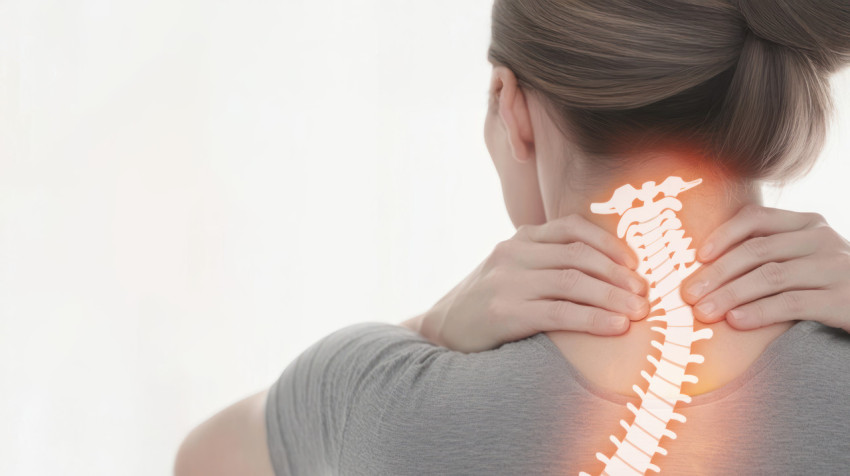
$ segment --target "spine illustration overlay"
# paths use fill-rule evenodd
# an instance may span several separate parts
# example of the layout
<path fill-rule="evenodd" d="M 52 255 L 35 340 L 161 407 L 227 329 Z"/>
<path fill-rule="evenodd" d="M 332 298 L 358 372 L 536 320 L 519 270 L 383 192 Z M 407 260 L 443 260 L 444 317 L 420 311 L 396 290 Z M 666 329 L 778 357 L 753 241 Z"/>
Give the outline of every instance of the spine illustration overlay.
<path fill-rule="evenodd" d="M 639 190 L 629 184 L 619 187 L 607 202 L 591 204 L 591 212 L 598 214 L 620 214 L 617 232 L 637 254 L 639 261 L 637 272 L 648 280 L 651 309 L 648 320 L 666 324 L 650 328 L 663 336 L 663 342 L 652 340 L 651 345 L 662 352 L 659 359 L 647 354 L 655 369 L 652 374 L 641 370 L 641 375 L 648 385 L 645 391 L 638 383 L 632 387 L 641 400 L 640 407 L 628 402 L 627 407 L 635 415 L 631 424 L 621 419 L 619 424 L 627 431 L 622 440 L 609 436 L 617 450 L 609 457 L 599 451 L 595 456 L 605 464 L 602 474 L 612 476 L 645 474 L 647 470 L 660 471 L 660 467 L 650 462 L 656 453 L 666 455 L 667 451 L 659 445 L 664 436 L 675 440 L 676 434 L 667 427 L 671 420 L 685 422 L 686 418 L 673 410 L 678 402 L 690 403 L 691 398 L 680 391 L 684 382 L 697 383 L 697 376 L 685 374 L 686 366 L 691 363 L 703 363 L 704 356 L 690 352 L 692 343 L 702 339 L 710 339 L 714 333 L 709 329 L 694 330 L 693 308 L 682 300 L 678 290 L 682 281 L 701 265 L 695 259 L 695 250 L 689 248 L 692 239 L 685 237 L 676 213 L 682 209 L 682 204 L 676 197 L 681 193 L 700 184 L 702 179 L 687 182 L 679 177 L 671 176 L 659 185 L 652 181 L 644 183 Z M 579 476 L 591 476 L 583 471 Z"/>

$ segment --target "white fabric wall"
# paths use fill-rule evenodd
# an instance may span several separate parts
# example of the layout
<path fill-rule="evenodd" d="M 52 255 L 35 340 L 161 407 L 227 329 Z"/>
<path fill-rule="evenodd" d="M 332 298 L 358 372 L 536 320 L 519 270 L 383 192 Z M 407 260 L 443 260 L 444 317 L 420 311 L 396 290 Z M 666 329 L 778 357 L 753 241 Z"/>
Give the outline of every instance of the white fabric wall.
<path fill-rule="evenodd" d="M 346 324 L 367 320 L 397 323 L 424 311 L 485 258 L 494 244 L 513 233 L 482 135 L 490 68 L 486 60 L 491 1 L 203 1 L 8 0 L 0 3 L 0 475 L 168 475 L 179 440 L 195 425 L 219 409 L 271 383 L 291 359 L 319 338 Z M 850 237 L 846 181 L 850 173 L 850 140 L 836 132 L 850 126 L 850 74 L 835 77 L 839 117 L 818 169 L 771 204 L 823 212 L 838 230 Z"/>

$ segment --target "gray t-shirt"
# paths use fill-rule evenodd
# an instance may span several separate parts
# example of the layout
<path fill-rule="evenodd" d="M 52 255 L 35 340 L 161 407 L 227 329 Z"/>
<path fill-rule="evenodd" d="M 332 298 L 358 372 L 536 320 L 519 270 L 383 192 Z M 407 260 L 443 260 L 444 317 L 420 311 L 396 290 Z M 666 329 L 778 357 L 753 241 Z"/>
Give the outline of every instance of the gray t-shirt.
<path fill-rule="evenodd" d="M 288 366 L 270 390 L 266 406 L 268 444 L 276 475 L 577 475 L 581 471 L 599 475 L 603 466 L 594 453 L 612 454 L 615 448 L 608 435 L 622 436 L 619 419 L 633 420 L 627 401 L 639 406 L 639 398 L 622 396 L 596 387 L 578 372 L 544 333 L 480 353 L 464 354 L 433 345 L 409 329 L 385 323 L 367 322 L 346 326 L 315 343 Z M 850 334 L 812 321 L 800 321 L 772 342 L 749 369 L 721 388 L 693 397 L 691 404 L 680 403 L 675 407 L 688 421 L 669 423 L 678 438 L 661 440 L 669 454 L 652 459 L 666 475 L 850 474 Z"/>

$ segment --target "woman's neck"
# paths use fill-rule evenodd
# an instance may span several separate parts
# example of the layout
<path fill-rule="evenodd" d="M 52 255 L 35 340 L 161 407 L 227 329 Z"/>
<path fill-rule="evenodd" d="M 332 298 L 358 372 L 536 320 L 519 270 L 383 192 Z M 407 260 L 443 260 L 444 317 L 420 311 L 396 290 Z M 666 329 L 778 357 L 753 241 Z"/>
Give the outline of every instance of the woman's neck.
<path fill-rule="evenodd" d="M 632 387 L 635 383 L 644 388 L 645 381 L 640 376 L 642 370 L 652 374 L 655 370 L 647 358 L 649 354 L 658 359 L 660 352 L 649 344 L 653 340 L 664 340 L 650 329 L 658 324 L 643 320 L 631 323 L 630 329 L 621 336 L 606 337 L 569 331 L 551 331 L 545 333 L 560 350 L 566 360 L 594 385 L 607 391 L 630 397 L 636 397 Z M 784 322 L 749 331 L 738 331 L 728 325 L 725 320 L 708 325 L 697 322 L 693 329 L 711 328 L 714 334 L 711 339 L 692 343 L 692 353 L 702 355 L 706 360 L 700 364 L 688 364 L 687 373 L 698 377 L 697 383 L 682 383 L 682 393 L 693 396 L 709 392 L 722 387 L 747 370 L 764 351 L 769 344 L 792 326 L 796 321 Z"/>
<path fill-rule="evenodd" d="M 596 214 L 591 211 L 590 203 L 608 202 L 614 190 L 628 183 L 639 190 L 645 182 L 662 183 L 668 177 L 680 177 L 685 181 L 701 179 L 699 185 L 679 193 L 676 198 L 682 203 L 682 209 L 676 212 L 688 237 L 693 239 L 691 246 L 695 248 L 701 245 L 711 232 L 748 204 L 762 204 L 762 195 L 760 186 L 757 182 L 732 178 L 718 171 L 697 165 L 679 155 L 655 153 L 634 156 L 630 161 L 633 165 L 628 168 L 601 173 L 594 171 L 592 179 L 579 180 L 583 183 L 571 183 L 571 192 L 557 200 L 555 206 L 546 211 L 549 219 L 575 213 L 579 214 L 612 233 L 616 233 L 620 216 L 616 214 Z M 582 176 L 588 177 L 588 173 L 578 173 L 575 177 Z"/>
<path fill-rule="evenodd" d="M 641 162 L 628 173 L 609 174 L 578 193 L 573 193 L 568 206 L 558 210 L 563 214 L 578 213 L 616 235 L 620 218 L 620 213 L 597 214 L 590 212 L 590 203 L 609 202 L 615 189 L 628 184 L 640 190 L 647 181 L 662 184 L 669 176 L 681 177 L 685 181 L 702 180 L 699 184 L 677 194 L 675 198 L 681 202 L 682 208 L 675 212 L 685 236 L 694 239 L 687 248 L 696 250 L 710 233 L 748 203 L 762 204 L 760 189 L 752 183 L 725 179 L 718 174 L 663 157 Z M 650 329 L 660 323 L 644 320 L 631 323 L 630 330 L 622 336 L 604 337 L 572 332 L 553 332 L 547 333 L 569 361 L 593 383 L 620 394 L 633 395 L 631 388 L 642 369 L 652 373 L 653 369 L 646 356 L 660 353 L 651 345 L 651 340 L 664 341 L 663 337 Z M 698 376 L 698 384 L 686 383 L 681 387 L 684 393 L 695 395 L 712 390 L 727 383 L 748 368 L 770 343 L 790 326 L 792 322 L 770 326 L 754 331 L 737 331 L 722 320 L 709 326 L 695 321 L 694 331 L 709 327 L 714 334 L 712 339 L 693 341 L 691 352 L 705 356 L 705 363 L 688 366 L 688 373 Z M 655 189 L 650 184 L 642 190 Z"/>

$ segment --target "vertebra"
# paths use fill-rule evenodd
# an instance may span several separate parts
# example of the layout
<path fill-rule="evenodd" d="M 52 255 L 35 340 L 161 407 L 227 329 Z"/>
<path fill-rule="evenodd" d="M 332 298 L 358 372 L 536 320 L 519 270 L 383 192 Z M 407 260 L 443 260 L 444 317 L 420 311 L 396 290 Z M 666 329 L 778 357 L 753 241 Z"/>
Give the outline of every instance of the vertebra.
<path fill-rule="evenodd" d="M 646 277 L 649 285 L 650 316 L 647 320 L 667 324 L 651 329 L 663 335 L 663 342 L 652 340 L 651 345 L 662 352 L 659 358 L 646 356 L 656 370 L 651 374 L 643 370 L 640 375 L 649 383 L 645 391 L 637 383 L 632 387 L 642 401 L 639 408 L 630 403 L 626 406 L 635 415 L 632 424 L 620 419 L 620 425 L 627 431 L 622 440 L 609 436 L 616 448 L 611 458 L 600 452 L 595 457 L 606 464 L 602 474 L 611 476 L 644 474 L 648 469 L 659 473 L 660 468 L 650 461 L 657 452 L 665 456 L 668 452 L 659 445 L 663 437 L 675 439 L 677 434 L 666 427 L 672 419 L 685 423 L 686 417 L 674 411 L 678 401 L 690 402 L 692 398 L 680 392 L 683 382 L 697 383 L 698 377 L 684 373 L 688 364 L 704 362 L 703 356 L 691 353 L 691 343 L 701 339 L 709 339 L 713 334 L 710 329 L 694 330 L 693 309 L 682 300 L 678 290 L 683 280 L 701 265 L 695 261 L 695 251 L 689 248 L 692 238 L 686 238 L 676 214 L 683 207 L 676 195 L 700 184 L 702 179 L 687 182 L 673 175 L 659 185 L 652 181 L 644 183 L 639 190 L 628 184 L 618 188 L 607 202 L 591 204 L 591 212 L 599 214 L 617 214 L 621 216 L 616 233 L 637 253 L 639 261 L 637 272 Z M 633 206 L 636 199 L 641 201 L 640 206 Z M 581 476 L 590 476 L 582 471 Z"/>

